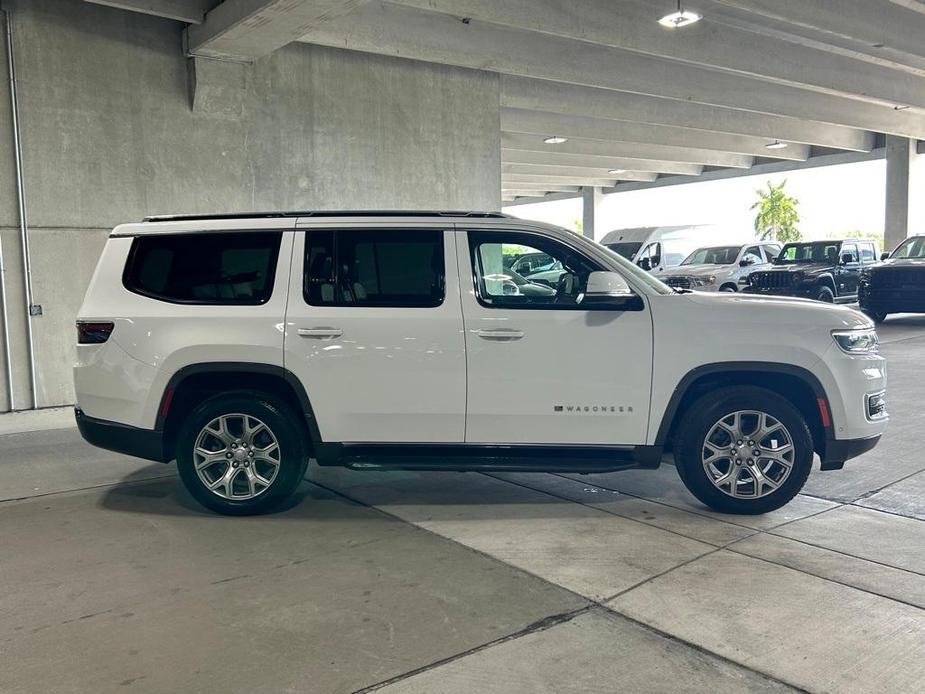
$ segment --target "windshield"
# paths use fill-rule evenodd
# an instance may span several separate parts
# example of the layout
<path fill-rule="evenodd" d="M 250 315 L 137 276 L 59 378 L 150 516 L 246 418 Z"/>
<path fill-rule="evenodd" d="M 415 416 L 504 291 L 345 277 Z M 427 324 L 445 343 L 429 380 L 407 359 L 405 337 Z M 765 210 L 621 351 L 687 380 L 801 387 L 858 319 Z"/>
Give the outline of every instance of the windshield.
<path fill-rule="evenodd" d="M 703 265 L 708 264 L 729 265 L 734 263 L 742 246 L 724 246 L 720 247 L 701 248 L 695 251 L 688 256 L 680 265 Z"/>
<path fill-rule="evenodd" d="M 790 244 L 785 245 L 778 258 L 778 264 L 812 263 L 830 263 L 834 264 L 838 262 L 841 243 L 829 241 L 821 242 Z"/>
<path fill-rule="evenodd" d="M 658 294 L 668 295 L 677 293 L 673 289 L 656 278 L 648 272 L 643 270 L 617 252 L 613 250 L 612 246 L 617 244 L 606 246 L 579 236 L 575 236 L 576 242 L 581 245 L 585 245 L 606 252 L 617 264 L 622 274 L 645 286 Z"/>
<path fill-rule="evenodd" d="M 891 258 L 908 258 L 925 259 L 925 237 L 914 237 L 907 240 L 896 249 L 891 256 Z"/>
<path fill-rule="evenodd" d="M 605 247 L 625 258 L 631 260 L 643 244 L 640 242 L 621 242 L 617 243 L 607 244 Z"/>

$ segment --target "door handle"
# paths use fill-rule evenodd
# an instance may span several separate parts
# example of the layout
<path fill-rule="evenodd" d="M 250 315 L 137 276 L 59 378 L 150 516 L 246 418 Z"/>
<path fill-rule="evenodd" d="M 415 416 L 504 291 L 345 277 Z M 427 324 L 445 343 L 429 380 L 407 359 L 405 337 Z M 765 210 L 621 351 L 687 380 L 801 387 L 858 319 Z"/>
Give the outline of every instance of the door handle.
<path fill-rule="evenodd" d="M 343 330 L 336 328 L 321 327 L 317 328 L 312 328 L 308 329 L 304 328 L 300 328 L 297 332 L 300 337 L 320 339 L 332 339 L 342 336 Z"/>
<path fill-rule="evenodd" d="M 524 331 L 513 329 L 500 329 L 482 329 L 476 330 L 476 334 L 480 337 L 484 339 L 503 341 L 509 341 L 518 340 L 524 337 Z"/>

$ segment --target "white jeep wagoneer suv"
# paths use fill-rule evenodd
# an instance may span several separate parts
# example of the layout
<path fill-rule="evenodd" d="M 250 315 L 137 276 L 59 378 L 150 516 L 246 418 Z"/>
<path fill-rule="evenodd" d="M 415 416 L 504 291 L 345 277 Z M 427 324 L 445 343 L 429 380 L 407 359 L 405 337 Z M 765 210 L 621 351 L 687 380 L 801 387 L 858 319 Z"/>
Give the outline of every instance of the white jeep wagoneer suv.
<path fill-rule="evenodd" d="M 728 513 L 761 513 L 784 505 L 803 487 L 817 452 L 824 470 L 841 468 L 845 461 L 874 447 L 886 425 L 885 368 L 871 320 L 855 310 L 806 300 L 693 292 L 669 287 L 605 247 L 558 228 L 492 213 L 298 212 L 284 213 L 159 217 L 115 228 L 105 246 L 78 319 L 77 422 L 89 443 L 155 461 L 177 461 L 182 480 L 199 503 L 224 514 L 264 512 L 294 491 L 309 461 L 367 469 L 554 471 L 593 472 L 655 467 L 671 451 L 683 483 L 706 505 Z M 553 282 L 538 283 L 512 274 L 510 256 L 545 253 L 562 269 Z"/>

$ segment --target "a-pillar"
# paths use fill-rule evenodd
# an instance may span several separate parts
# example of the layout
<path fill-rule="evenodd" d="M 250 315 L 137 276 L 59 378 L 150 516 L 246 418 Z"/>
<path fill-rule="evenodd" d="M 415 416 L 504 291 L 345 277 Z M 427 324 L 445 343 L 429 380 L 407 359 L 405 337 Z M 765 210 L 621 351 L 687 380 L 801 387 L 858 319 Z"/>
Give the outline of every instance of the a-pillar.
<path fill-rule="evenodd" d="M 885 250 L 890 251 L 911 234 L 925 233 L 925 156 L 918 153 L 916 140 L 903 137 L 888 135 L 886 139 L 886 184 L 885 207 Z"/>

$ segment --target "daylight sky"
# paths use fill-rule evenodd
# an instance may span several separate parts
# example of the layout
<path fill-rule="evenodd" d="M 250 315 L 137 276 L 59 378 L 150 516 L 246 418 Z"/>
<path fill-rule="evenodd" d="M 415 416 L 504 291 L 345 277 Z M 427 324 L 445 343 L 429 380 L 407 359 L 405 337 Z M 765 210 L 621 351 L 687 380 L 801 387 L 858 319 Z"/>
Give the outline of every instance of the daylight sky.
<path fill-rule="evenodd" d="M 612 229 L 640 226 L 695 224 L 718 224 L 746 238 L 753 236 L 754 213 L 749 208 L 756 199 L 756 189 L 786 179 L 788 193 L 798 199 L 801 218 L 799 226 L 804 238 L 810 240 L 835 236 L 851 230 L 858 230 L 882 233 L 884 227 L 885 161 L 879 160 L 773 174 L 695 183 L 606 195 L 602 206 L 597 238 Z M 519 217 L 538 220 L 572 228 L 572 221 L 581 217 L 581 200 L 571 200 L 506 207 L 504 211 Z"/>

